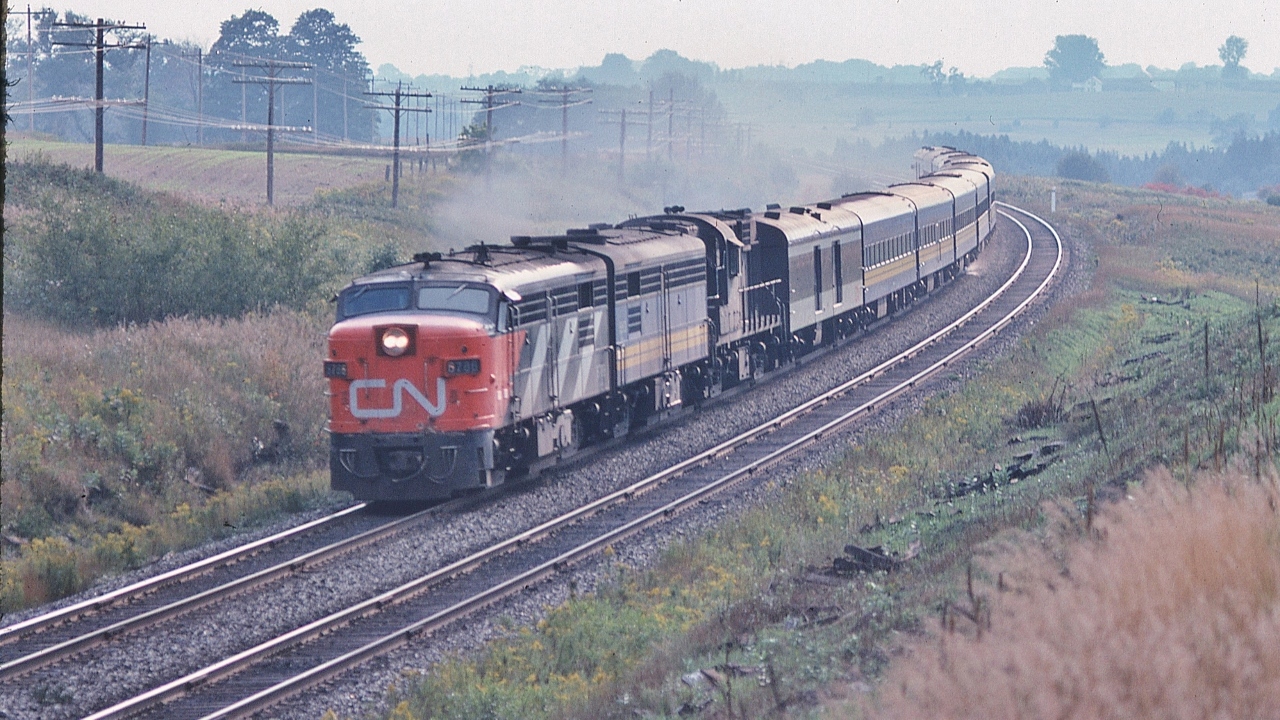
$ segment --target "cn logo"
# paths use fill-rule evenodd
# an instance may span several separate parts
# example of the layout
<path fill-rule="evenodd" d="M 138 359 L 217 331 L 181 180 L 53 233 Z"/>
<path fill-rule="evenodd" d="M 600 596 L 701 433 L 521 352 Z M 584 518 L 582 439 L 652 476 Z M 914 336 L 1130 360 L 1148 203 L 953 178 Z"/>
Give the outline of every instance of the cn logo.
<path fill-rule="evenodd" d="M 362 419 L 381 419 L 398 417 L 402 411 L 402 393 L 407 393 L 433 417 L 439 417 L 444 413 L 446 402 L 445 378 L 441 377 L 436 380 L 437 403 L 433 403 L 407 379 L 398 379 L 392 386 L 393 403 L 391 408 L 360 408 L 358 402 L 358 391 L 365 388 L 384 388 L 387 382 L 382 379 L 366 379 L 353 381 L 349 390 L 349 407 L 353 416 Z"/>

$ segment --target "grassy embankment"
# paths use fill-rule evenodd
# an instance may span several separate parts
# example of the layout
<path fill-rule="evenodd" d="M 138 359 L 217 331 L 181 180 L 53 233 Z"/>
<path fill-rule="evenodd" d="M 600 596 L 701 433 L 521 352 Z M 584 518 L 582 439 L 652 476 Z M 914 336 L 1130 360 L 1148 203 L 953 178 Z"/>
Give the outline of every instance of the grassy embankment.
<path fill-rule="evenodd" d="M 970 592 L 972 559 L 1017 532 L 1044 533 L 1050 515 L 1080 529 L 1092 523 L 1098 497 L 1113 499 L 1134 491 L 1148 469 L 1162 465 L 1183 482 L 1195 472 L 1240 467 L 1247 475 L 1273 473 L 1277 415 L 1275 351 L 1269 340 L 1280 328 L 1275 266 L 1280 256 L 1280 211 L 1263 206 L 1204 201 L 1108 186 L 1060 183 L 1059 227 L 1091 245 L 1075 262 L 1092 269 L 1092 287 L 1056 306 L 1008 353 L 934 398 L 896 430 L 871 433 L 834 465 L 778 488 L 776 500 L 701 537 L 674 543 L 651 569 L 616 568 L 617 577 L 596 592 L 551 609 L 535 628 L 512 628 L 475 657 L 445 661 L 424 675 L 410 674 L 391 692 L 389 717 L 529 718 L 544 717 L 673 717 L 697 710 L 697 717 L 846 716 L 859 714 L 893 658 L 916 637 L 948 608 L 949 626 L 972 630 L 966 612 L 993 625 L 991 596 L 1003 582 L 979 566 Z M 918 543 L 921 552 L 892 573 L 834 575 L 826 572 L 845 544 L 879 546 L 902 558 Z M 1007 179 L 1005 198 L 1035 207 L 1049 194 L 1047 181 Z M 952 685 L 972 679 L 972 662 L 951 679 Z M 1017 469 L 1043 464 L 1043 471 L 1023 478 Z M 1261 278 L 1262 305 L 1255 310 L 1255 280 Z M 1259 336 L 1267 356 L 1265 377 L 1259 361 Z M 1191 585 L 1223 576 L 1191 574 Z M 916 652 L 936 665 L 936 653 Z"/>
<path fill-rule="evenodd" d="M 74 593 L 99 578 L 303 508 L 334 502 L 327 492 L 324 387 L 317 365 L 331 311 L 327 297 L 367 264 L 422 248 L 424 208 L 439 194 L 440 181 L 406 182 L 403 209 L 389 209 L 384 187 L 368 185 L 322 195 L 298 210 L 210 207 L 34 157 L 8 164 L 6 193 L 3 405 L 3 543 L 0 611 L 10 611 Z"/>

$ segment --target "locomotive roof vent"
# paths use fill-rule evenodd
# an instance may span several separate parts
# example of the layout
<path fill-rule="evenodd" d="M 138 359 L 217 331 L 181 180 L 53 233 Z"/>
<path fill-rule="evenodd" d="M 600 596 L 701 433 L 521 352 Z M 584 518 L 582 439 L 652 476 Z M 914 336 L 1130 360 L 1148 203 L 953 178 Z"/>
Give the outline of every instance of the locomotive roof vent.
<path fill-rule="evenodd" d="M 685 212 L 685 207 L 680 205 L 673 205 L 662 208 L 665 214 L 677 214 Z"/>
<path fill-rule="evenodd" d="M 767 219 L 772 219 L 776 220 L 780 218 L 780 212 L 776 210 L 770 210 L 764 213 L 764 215 Z"/>
<path fill-rule="evenodd" d="M 531 236 L 523 235 L 514 235 L 509 238 L 513 246 L 519 248 L 523 248 L 528 246 L 532 240 Z"/>
<path fill-rule="evenodd" d="M 766 210 L 780 210 L 781 208 L 780 204 L 775 203 L 771 203 L 766 205 Z"/>
<path fill-rule="evenodd" d="M 850 193 L 842 194 L 840 199 L 852 198 L 862 196 L 894 196 L 894 194 L 889 192 L 872 190 L 868 190 L 866 191 L 862 191 Z"/>
<path fill-rule="evenodd" d="M 829 202 L 821 202 L 817 203 L 817 208 L 824 210 L 830 210 L 833 205 Z"/>
<path fill-rule="evenodd" d="M 683 223 L 658 220 L 652 220 L 647 223 L 647 227 L 656 232 L 685 232 L 688 226 Z"/>
<path fill-rule="evenodd" d="M 567 240 L 571 240 L 578 242 L 596 244 L 605 244 L 606 238 L 598 233 L 600 229 L 611 227 L 607 224 L 594 224 L 584 229 L 567 229 L 566 236 L 563 240 L 556 240 L 557 246 L 562 248 L 567 247 Z M 561 242 L 566 243 L 562 245 Z"/>
<path fill-rule="evenodd" d="M 789 208 L 789 212 L 793 214 L 806 214 L 807 210 L 804 206 L 793 206 Z"/>
<path fill-rule="evenodd" d="M 473 245 L 466 250 L 474 253 L 474 257 L 473 262 L 484 265 L 490 264 L 491 256 L 489 248 L 482 242 L 478 245 Z"/>
<path fill-rule="evenodd" d="M 443 258 L 441 252 L 421 252 L 413 255 L 412 260 L 414 262 L 420 262 L 423 264 L 423 268 L 426 269 L 430 267 L 430 263 L 434 261 L 439 261 Z"/>

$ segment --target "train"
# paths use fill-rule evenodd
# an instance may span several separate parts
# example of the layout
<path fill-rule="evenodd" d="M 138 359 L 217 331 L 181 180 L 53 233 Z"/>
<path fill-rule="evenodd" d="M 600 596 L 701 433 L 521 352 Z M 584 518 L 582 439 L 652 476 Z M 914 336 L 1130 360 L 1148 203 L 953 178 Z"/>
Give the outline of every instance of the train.
<path fill-rule="evenodd" d="M 960 274 L 985 245 L 992 230 L 993 167 L 980 157 L 949 147 L 924 147 L 914 155 L 915 181 L 807 205 L 699 212 L 668 206 L 661 215 L 571 229 L 560 235 L 511 237 L 509 244 L 477 244 L 459 251 L 417 253 L 409 262 L 358 277 L 339 293 L 322 370 L 328 381 L 331 486 L 369 503 L 435 502 L 541 472 L 585 449 L 653 425 L 860 332 Z"/>

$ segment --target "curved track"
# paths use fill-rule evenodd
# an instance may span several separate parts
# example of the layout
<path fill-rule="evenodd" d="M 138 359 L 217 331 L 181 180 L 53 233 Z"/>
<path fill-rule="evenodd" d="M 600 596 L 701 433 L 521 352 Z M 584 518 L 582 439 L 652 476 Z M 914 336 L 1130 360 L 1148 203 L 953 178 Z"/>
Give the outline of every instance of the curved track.
<path fill-rule="evenodd" d="M 797 455 L 950 365 L 1005 328 L 1044 293 L 1063 265 L 1062 241 L 1050 225 L 1034 215 L 1001 203 L 1001 215 L 1025 235 L 1028 250 L 1016 272 L 998 291 L 947 327 L 876 367 L 752 429 L 625 488 L 421 576 L 411 582 L 299 628 L 91 715 L 95 719 L 126 717 L 144 713 L 157 717 L 223 718 L 245 716 L 256 712 L 547 578 L 608 545 L 668 519 L 705 498 Z"/>

